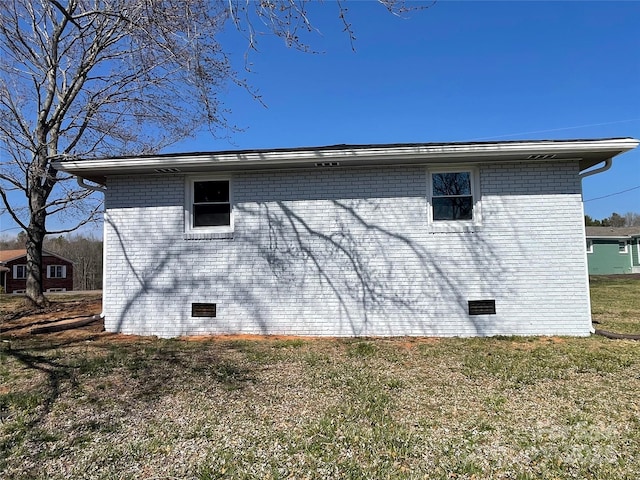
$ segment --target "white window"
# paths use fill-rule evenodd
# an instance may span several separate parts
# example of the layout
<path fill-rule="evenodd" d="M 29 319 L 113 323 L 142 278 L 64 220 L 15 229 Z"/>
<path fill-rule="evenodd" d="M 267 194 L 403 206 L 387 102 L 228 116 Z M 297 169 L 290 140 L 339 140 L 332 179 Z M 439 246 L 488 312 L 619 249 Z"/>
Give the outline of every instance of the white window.
<path fill-rule="evenodd" d="M 480 219 L 477 174 L 475 169 L 460 168 L 453 170 L 431 171 L 429 175 L 430 210 L 429 214 L 431 222 L 479 223 Z"/>
<path fill-rule="evenodd" d="M 13 278 L 16 279 L 25 279 L 27 275 L 27 266 L 25 265 L 14 265 L 13 268 Z"/>
<path fill-rule="evenodd" d="M 624 254 L 628 253 L 627 248 L 627 242 L 625 241 L 619 241 L 618 244 L 619 253 Z"/>
<path fill-rule="evenodd" d="M 591 240 L 586 240 L 586 249 L 587 253 L 593 253 L 593 241 Z"/>
<path fill-rule="evenodd" d="M 233 232 L 233 220 L 231 188 L 231 182 L 229 178 L 213 177 L 194 177 L 187 180 L 186 204 L 186 231 L 191 232 Z"/>
<path fill-rule="evenodd" d="M 60 292 L 66 292 L 66 288 L 50 288 L 45 291 L 49 293 Z"/>
<path fill-rule="evenodd" d="M 49 265 L 47 268 L 47 278 L 66 278 L 66 266 L 62 265 Z"/>

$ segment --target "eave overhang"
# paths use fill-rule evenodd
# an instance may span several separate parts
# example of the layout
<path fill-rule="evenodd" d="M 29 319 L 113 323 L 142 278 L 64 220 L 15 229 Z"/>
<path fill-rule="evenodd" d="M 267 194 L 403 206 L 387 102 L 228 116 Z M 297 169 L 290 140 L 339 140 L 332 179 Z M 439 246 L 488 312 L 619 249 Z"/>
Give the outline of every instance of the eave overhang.
<path fill-rule="evenodd" d="M 617 235 L 613 236 L 599 235 L 586 235 L 585 238 L 591 240 L 630 240 L 636 237 L 638 236 L 626 235 Z"/>
<path fill-rule="evenodd" d="M 606 233 L 600 234 L 601 233 L 591 234 L 588 233 L 584 236 L 588 239 L 607 240 L 632 240 L 636 238 L 640 238 L 640 233 L 632 234 L 615 233 L 607 234 Z"/>
<path fill-rule="evenodd" d="M 341 145 L 285 149 L 228 151 L 87 159 L 62 159 L 54 162 L 55 168 L 100 184 L 106 184 L 106 177 L 113 175 L 176 174 L 186 173 L 329 167 L 352 167 L 398 165 L 436 165 L 461 163 L 470 164 L 494 162 L 555 162 L 578 161 L 580 170 L 584 171 L 617 155 L 636 148 L 640 141 L 633 138 L 611 138 L 609 139 L 518 141 L 495 142 L 397 144 L 367 145 Z"/>

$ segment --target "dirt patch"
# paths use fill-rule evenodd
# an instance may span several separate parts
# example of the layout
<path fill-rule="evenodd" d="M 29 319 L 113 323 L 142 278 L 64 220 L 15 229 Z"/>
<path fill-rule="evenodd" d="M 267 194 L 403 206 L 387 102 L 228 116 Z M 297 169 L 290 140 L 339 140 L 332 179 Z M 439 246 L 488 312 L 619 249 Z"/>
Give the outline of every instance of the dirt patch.
<path fill-rule="evenodd" d="M 100 314 L 102 310 L 102 302 L 101 297 L 92 296 L 85 298 L 52 301 L 48 307 L 39 310 L 26 308 L 23 301 L 14 301 L 3 305 L 3 310 L 0 319 L 0 334 L 5 338 L 14 338 L 32 335 L 32 330 L 54 324 L 65 322 L 72 322 L 79 319 Z M 99 320 L 75 329 L 62 332 L 56 332 L 54 335 L 70 337 L 90 333 L 94 334 L 105 331 L 103 321 Z"/>
<path fill-rule="evenodd" d="M 292 339 L 303 340 L 311 340 L 316 339 L 319 337 L 283 335 L 269 335 L 247 334 L 220 334 L 216 335 L 212 334 L 213 335 L 206 335 L 188 336 L 180 337 L 181 340 L 192 341 L 196 342 L 201 341 L 215 340 L 230 341 L 246 340 L 255 341 L 267 341 L 271 340 L 275 341 L 294 340 Z"/>

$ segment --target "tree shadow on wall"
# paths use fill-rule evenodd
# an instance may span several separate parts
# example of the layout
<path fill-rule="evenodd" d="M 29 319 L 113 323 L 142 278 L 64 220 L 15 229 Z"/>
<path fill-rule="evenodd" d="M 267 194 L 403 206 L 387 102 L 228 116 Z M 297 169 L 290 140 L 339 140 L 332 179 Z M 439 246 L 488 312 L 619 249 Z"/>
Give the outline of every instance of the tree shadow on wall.
<path fill-rule="evenodd" d="M 256 294 L 251 283 L 233 281 L 233 289 L 229 286 L 235 274 L 234 270 L 221 262 L 219 268 L 199 270 L 198 266 L 203 259 L 212 256 L 207 241 L 190 241 L 154 240 L 149 243 L 154 246 L 151 254 L 146 254 L 142 260 L 136 255 L 129 252 L 129 245 L 135 244 L 136 239 L 127 234 L 128 229 L 120 229 L 112 219 L 105 215 L 105 221 L 114 233 L 109 240 L 117 239 L 118 255 L 122 256 L 126 268 L 123 276 L 111 276 L 110 281 L 125 282 L 127 287 L 126 300 L 119 310 L 115 319 L 105 318 L 105 325 L 110 325 L 109 331 L 174 337 L 180 335 L 212 333 L 206 331 L 206 324 L 210 319 L 202 319 L 203 328 L 194 330 L 194 322 L 187 322 L 186 318 L 191 312 L 192 292 L 215 292 L 224 286 L 225 290 L 232 292 L 232 301 L 247 305 L 254 305 L 251 314 L 252 321 L 256 322 L 262 332 L 267 332 L 269 328 L 268 321 L 259 305 L 261 300 Z M 182 232 L 182 224 L 165 227 L 169 231 Z M 176 311 L 176 302 L 182 313 L 179 319 L 170 313 Z M 166 334 L 158 331 L 158 325 L 168 325 Z M 144 220 L 144 213 L 140 213 L 140 220 Z M 109 302 L 107 291 L 104 301 Z M 166 317 L 162 317 L 163 312 L 167 313 Z M 120 286 L 117 290 L 122 291 Z"/>
<path fill-rule="evenodd" d="M 320 303 L 328 309 L 335 303 L 341 333 L 349 335 L 426 335 L 455 334 L 451 327 L 447 331 L 446 318 L 447 311 L 458 318 L 462 315 L 469 319 L 469 329 L 461 333 L 468 335 L 482 335 L 491 332 L 495 319 L 466 317 L 468 300 L 485 292 L 486 286 L 504 273 L 499 257 L 482 235 L 467 232 L 421 233 L 415 224 L 427 226 L 422 215 L 407 220 L 415 223 L 408 229 L 393 225 L 395 215 L 371 199 L 350 200 L 325 200 L 316 214 L 297 210 L 295 202 L 276 201 L 237 206 L 241 218 L 253 218 L 259 227 L 256 231 L 246 233 L 243 239 L 258 248 L 260 257 L 266 261 L 273 277 L 283 292 L 297 290 L 303 300 L 310 284 L 314 285 L 309 296 L 312 301 L 318 301 L 317 288 L 321 288 Z M 371 220 L 375 215 L 383 221 Z M 413 234 L 399 233 L 406 230 Z"/>
<path fill-rule="evenodd" d="M 428 232 L 423 209 L 412 213 L 391 211 L 388 202 L 378 202 L 374 199 L 319 200 L 315 212 L 295 201 L 250 202 L 234 206 L 237 222 L 233 240 L 187 241 L 181 237 L 182 225 L 177 223 L 164 229 L 181 235 L 177 241 L 161 235 L 147 242 L 154 251 L 141 259 L 129 252 L 128 246 L 140 241 L 132 229 L 121 230 L 109 216 L 105 219 L 113 233 L 125 267 L 124 277 L 111 276 L 111 281 L 124 281 L 129 289 L 124 304 L 111 324 L 113 329 L 130 333 L 158 334 L 159 318 L 149 318 L 157 312 L 175 312 L 177 301 L 183 314 L 167 335 L 210 333 L 193 327 L 193 319 L 187 319 L 193 292 L 225 292 L 224 302 L 238 306 L 242 314 L 230 333 L 249 331 L 265 334 L 289 333 L 282 319 L 274 323 L 278 309 L 285 310 L 313 334 L 318 317 L 335 324 L 340 335 L 481 335 L 491 333 L 496 321 L 495 316 L 467 316 L 467 300 L 492 293 L 491 288 L 506 271 L 492 245 L 479 232 Z M 198 265 L 216 254 L 215 268 Z M 141 211 L 139 219 L 128 217 L 127 222 L 145 221 Z"/>

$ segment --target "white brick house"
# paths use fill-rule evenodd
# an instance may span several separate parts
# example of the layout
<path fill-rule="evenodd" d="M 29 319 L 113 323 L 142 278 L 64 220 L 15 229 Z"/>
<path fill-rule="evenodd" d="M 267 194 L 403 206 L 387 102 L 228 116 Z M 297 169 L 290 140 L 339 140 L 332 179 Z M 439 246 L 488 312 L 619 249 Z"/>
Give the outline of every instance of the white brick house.
<path fill-rule="evenodd" d="M 106 186 L 104 314 L 107 331 L 174 337 L 179 335 L 238 333 L 353 336 L 589 335 L 591 324 L 580 177 L 610 167 L 612 157 L 638 146 L 637 139 L 622 139 L 343 146 L 291 149 L 238 151 L 59 161 L 57 168 Z"/>

